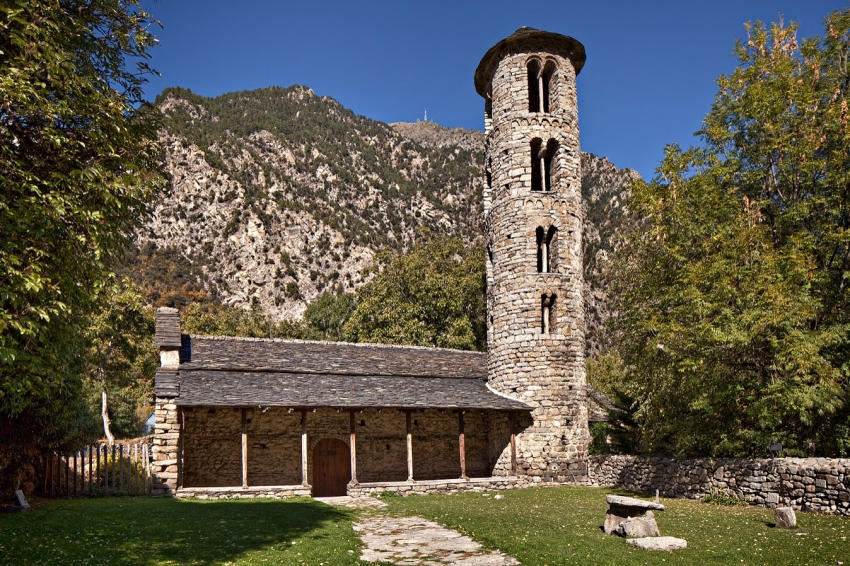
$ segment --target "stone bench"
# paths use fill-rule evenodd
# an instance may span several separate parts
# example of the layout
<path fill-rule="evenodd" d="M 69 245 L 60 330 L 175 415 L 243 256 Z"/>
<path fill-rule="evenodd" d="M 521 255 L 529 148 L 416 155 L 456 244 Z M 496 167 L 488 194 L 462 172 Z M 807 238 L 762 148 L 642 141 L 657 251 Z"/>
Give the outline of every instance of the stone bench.
<path fill-rule="evenodd" d="M 604 528 L 605 535 L 616 534 L 622 536 L 660 536 L 652 511 L 663 511 L 665 507 L 661 504 L 630 497 L 611 495 L 605 497 L 609 507 L 606 513 Z"/>

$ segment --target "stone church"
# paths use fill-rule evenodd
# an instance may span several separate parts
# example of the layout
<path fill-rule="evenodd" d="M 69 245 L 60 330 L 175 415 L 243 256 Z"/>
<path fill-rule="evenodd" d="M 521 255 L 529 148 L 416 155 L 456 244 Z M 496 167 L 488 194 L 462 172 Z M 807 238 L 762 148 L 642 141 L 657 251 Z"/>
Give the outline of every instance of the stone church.
<path fill-rule="evenodd" d="M 488 332 L 486 353 L 417 347 L 182 335 L 176 309 L 158 309 L 155 336 L 162 364 L 155 377 L 156 415 L 153 468 L 156 492 L 204 498 L 303 495 L 357 495 L 374 491 L 418 492 L 510 488 L 545 482 L 581 482 L 587 475 L 588 399 L 585 380 L 581 242 L 582 224 L 580 161 L 576 79 L 586 60 L 583 45 L 571 37 L 524 27 L 486 51 L 473 77 L 476 90 L 484 98 L 486 146 L 485 200 Z"/>

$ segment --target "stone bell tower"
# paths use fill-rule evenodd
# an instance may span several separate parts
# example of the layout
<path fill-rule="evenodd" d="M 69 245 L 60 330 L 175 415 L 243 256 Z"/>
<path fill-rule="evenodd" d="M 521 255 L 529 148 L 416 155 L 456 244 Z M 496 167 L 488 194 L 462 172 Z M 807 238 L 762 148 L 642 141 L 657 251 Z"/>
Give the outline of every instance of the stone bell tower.
<path fill-rule="evenodd" d="M 585 63 L 584 45 L 571 37 L 524 27 L 491 48 L 483 57 L 474 75 L 476 91 L 485 99 L 486 169 L 485 209 L 488 289 L 488 380 L 491 388 L 534 407 L 527 422 L 520 421 L 516 442 L 518 472 L 546 481 L 580 481 L 586 474 L 588 432 L 584 351 L 585 333 L 581 242 L 582 226 L 580 157 L 576 86 L 576 77 Z M 510 456 L 502 453 L 496 465 L 495 473 L 508 473 Z"/>

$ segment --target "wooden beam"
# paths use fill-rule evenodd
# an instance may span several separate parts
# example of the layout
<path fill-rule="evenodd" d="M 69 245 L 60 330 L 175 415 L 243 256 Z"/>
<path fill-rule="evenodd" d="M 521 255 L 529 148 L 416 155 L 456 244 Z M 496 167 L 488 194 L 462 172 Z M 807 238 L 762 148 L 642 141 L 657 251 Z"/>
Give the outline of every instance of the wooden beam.
<path fill-rule="evenodd" d="M 302 486 L 308 486 L 308 476 L 307 455 L 308 451 L 307 434 L 307 411 L 301 411 L 301 464 Z"/>
<path fill-rule="evenodd" d="M 517 472 L 516 442 L 515 428 L 516 420 L 516 416 L 515 412 L 511 411 L 510 414 L 510 447 L 511 467 L 511 471 L 512 475 L 516 476 Z"/>
<path fill-rule="evenodd" d="M 464 423 L 464 415 L 465 411 L 461 410 L 458 413 L 459 435 L 459 448 L 461 472 L 461 479 L 468 479 L 466 472 L 465 438 Z"/>
<path fill-rule="evenodd" d="M 407 481 L 413 481 L 413 462 L 412 439 L 411 411 L 406 411 L 406 435 L 407 457 L 407 464 L 408 476 Z"/>
<path fill-rule="evenodd" d="M 248 488 L 248 448 L 247 425 L 247 410 L 243 408 L 241 412 L 241 442 L 242 450 L 241 448 L 242 472 L 242 488 L 244 489 Z"/>
<path fill-rule="evenodd" d="M 350 440 L 351 478 L 350 482 L 353 484 L 358 484 L 357 475 L 356 452 L 355 414 L 355 410 L 351 410 L 349 414 L 350 416 L 349 422 L 350 424 Z"/>

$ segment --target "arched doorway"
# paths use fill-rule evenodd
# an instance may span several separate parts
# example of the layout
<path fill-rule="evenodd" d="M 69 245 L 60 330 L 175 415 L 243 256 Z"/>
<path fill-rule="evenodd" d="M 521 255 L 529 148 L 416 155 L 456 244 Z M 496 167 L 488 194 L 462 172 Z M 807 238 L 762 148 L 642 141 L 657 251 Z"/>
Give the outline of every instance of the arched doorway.
<path fill-rule="evenodd" d="M 314 497 L 346 496 L 347 485 L 351 478 L 350 448 L 344 441 L 332 438 L 324 438 L 317 443 L 313 450 L 313 482 L 312 493 Z"/>

